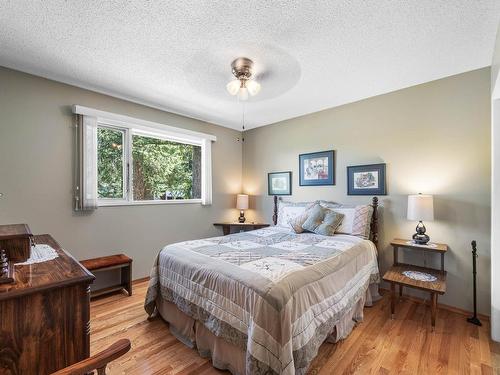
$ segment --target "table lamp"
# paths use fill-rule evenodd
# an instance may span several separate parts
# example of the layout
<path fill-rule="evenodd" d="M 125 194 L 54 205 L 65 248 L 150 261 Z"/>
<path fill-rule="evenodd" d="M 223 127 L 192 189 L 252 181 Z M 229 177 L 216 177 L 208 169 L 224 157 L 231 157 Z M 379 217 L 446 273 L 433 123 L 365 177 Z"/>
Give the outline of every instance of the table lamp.
<path fill-rule="evenodd" d="M 248 195 L 241 194 L 237 194 L 237 199 L 236 208 L 240 210 L 240 215 L 238 219 L 238 222 L 243 223 L 245 222 L 244 210 L 249 208 L 248 201 Z"/>
<path fill-rule="evenodd" d="M 431 238 L 426 234 L 425 235 L 426 229 L 422 221 L 434 220 L 433 197 L 432 195 L 425 195 L 420 193 L 417 195 L 409 195 L 408 199 L 407 220 L 418 220 L 418 223 L 416 227 L 416 233 L 412 236 L 414 243 L 419 244 L 427 244 Z"/>

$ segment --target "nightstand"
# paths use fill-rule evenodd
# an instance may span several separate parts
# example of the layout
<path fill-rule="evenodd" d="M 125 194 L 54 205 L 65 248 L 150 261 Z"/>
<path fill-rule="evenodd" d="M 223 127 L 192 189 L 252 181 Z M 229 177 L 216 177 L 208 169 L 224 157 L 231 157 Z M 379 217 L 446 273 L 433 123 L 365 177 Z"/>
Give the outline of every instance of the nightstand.
<path fill-rule="evenodd" d="M 258 223 L 248 222 L 242 223 L 235 222 L 231 223 L 215 223 L 212 225 L 217 226 L 221 226 L 223 230 L 223 235 L 227 235 L 230 234 L 233 228 L 238 230 L 240 232 L 247 231 L 264 228 L 270 226 L 270 224 L 262 223 Z"/>
<path fill-rule="evenodd" d="M 432 243 L 428 245 L 420 245 L 412 243 L 410 240 L 400 239 L 395 239 L 390 243 L 393 247 L 394 255 L 393 266 L 383 275 L 383 280 L 390 283 L 391 287 L 391 316 L 394 316 L 396 301 L 396 285 L 399 285 L 399 295 L 402 296 L 403 287 L 408 287 L 422 290 L 430 293 L 431 301 L 431 324 L 434 329 L 437 309 L 437 299 L 439 294 L 443 295 L 446 291 L 446 272 L 444 269 L 444 256 L 448 249 L 448 245 L 444 244 Z M 398 258 L 398 252 L 400 248 L 410 249 L 416 251 L 432 252 L 440 255 L 441 261 L 441 266 L 440 270 L 408 264 L 399 263 Z M 406 271 L 420 272 L 432 275 L 436 279 L 431 281 L 417 280 L 404 275 Z"/>

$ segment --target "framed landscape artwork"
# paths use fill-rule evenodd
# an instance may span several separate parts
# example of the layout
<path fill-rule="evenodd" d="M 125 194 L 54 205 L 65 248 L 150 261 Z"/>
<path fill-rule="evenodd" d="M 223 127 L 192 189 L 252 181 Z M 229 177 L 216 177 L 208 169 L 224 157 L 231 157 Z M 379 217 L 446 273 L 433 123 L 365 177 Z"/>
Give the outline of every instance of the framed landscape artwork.
<path fill-rule="evenodd" d="M 348 166 L 347 169 L 348 195 L 386 195 L 386 181 L 385 176 L 386 164 L 370 164 L 372 165 Z"/>
<path fill-rule="evenodd" d="M 288 171 L 289 172 L 278 172 L 268 173 L 268 195 L 292 195 L 292 189 L 291 185 L 292 181 L 291 176 L 292 172 Z"/>
<path fill-rule="evenodd" d="M 334 150 L 329 150 L 331 151 L 318 152 L 299 155 L 299 185 L 302 186 L 335 185 Z"/>

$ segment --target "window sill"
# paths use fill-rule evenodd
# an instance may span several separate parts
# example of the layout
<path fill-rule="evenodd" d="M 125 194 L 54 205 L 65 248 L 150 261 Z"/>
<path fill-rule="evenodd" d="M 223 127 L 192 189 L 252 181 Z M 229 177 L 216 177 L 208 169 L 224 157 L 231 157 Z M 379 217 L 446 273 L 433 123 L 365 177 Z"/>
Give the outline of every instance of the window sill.
<path fill-rule="evenodd" d="M 122 200 L 118 201 L 98 201 L 98 207 L 126 206 L 132 206 L 155 205 L 166 205 L 189 204 L 201 204 L 203 200 L 199 199 L 188 199 L 184 200 L 159 200 L 137 201 L 126 201 Z"/>

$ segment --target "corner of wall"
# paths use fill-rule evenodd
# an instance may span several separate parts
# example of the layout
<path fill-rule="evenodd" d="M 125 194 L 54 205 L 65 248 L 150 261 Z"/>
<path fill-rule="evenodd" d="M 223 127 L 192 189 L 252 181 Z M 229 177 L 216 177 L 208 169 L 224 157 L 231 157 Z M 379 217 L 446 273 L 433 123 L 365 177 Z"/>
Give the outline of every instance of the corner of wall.
<path fill-rule="evenodd" d="M 491 71 L 491 145 L 492 152 L 491 169 L 492 178 L 491 194 L 491 296 L 491 336 L 493 340 L 500 342 L 500 229 L 498 225 L 500 218 L 500 181 L 498 177 L 500 174 L 500 165 L 497 161 L 500 157 L 500 26 L 497 33 L 493 56 Z"/>

